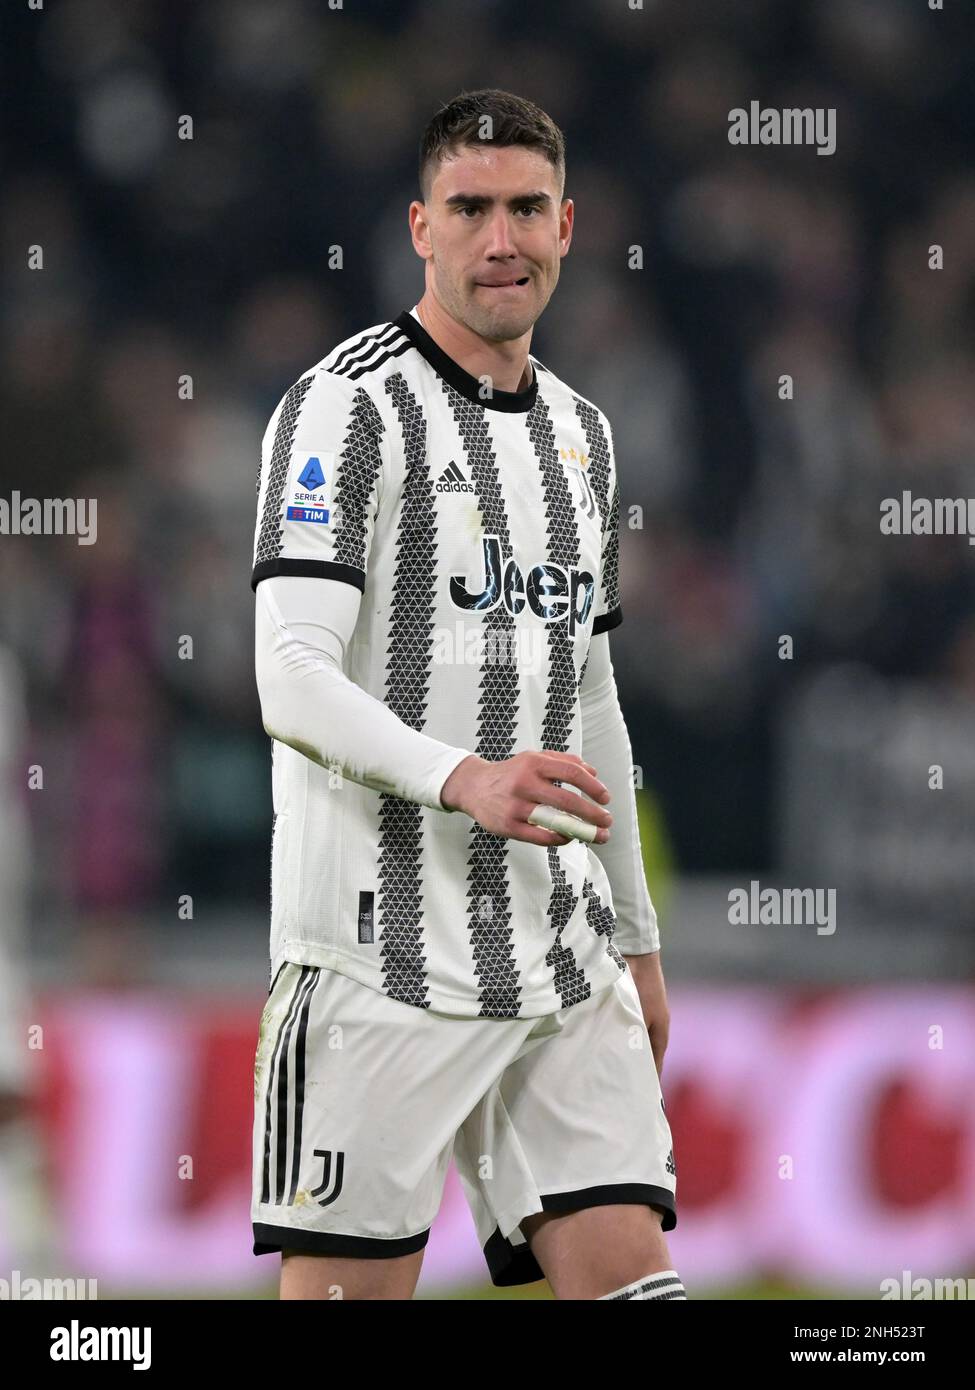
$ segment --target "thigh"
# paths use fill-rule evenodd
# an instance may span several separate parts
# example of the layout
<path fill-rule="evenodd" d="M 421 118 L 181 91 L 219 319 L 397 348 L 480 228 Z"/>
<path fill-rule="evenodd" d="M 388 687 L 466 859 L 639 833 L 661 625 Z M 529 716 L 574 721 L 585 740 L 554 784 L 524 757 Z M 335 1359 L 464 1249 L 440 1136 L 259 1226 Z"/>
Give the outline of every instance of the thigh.
<path fill-rule="evenodd" d="M 544 1212 L 527 1217 L 520 1225 L 533 1255 L 558 1299 L 598 1299 L 655 1271 L 670 1268 L 671 1260 L 662 1228 L 662 1207 L 621 1204 L 593 1206 L 564 1213 Z"/>
<path fill-rule="evenodd" d="M 305 1300 L 393 1300 L 404 1301 L 412 1299 L 420 1274 L 423 1257 L 422 1249 L 410 1255 L 387 1259 L 367 1259 L 309 1255 L 285 1249 L 282 1253 L 280 1296 L 282 1301 Z"/>

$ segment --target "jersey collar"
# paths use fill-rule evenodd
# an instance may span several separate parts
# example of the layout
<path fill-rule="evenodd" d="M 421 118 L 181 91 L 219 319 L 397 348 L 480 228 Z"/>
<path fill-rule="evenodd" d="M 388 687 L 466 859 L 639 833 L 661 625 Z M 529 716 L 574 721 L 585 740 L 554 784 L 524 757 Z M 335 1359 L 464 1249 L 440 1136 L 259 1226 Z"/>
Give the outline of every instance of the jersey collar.
<path fill-rule="evenodd" d="M 404 310 L 393 321 L 440 376 L 466 398 L 485 408 L 509 412 L 526 412 L 534 405 L 538 390 L 538 371 L 532 362 L 532 382 L 521 391 L 513 392 L 495 389 L 490 399 L 482 397 L 480 380 L 466 371 L 442 350 L 415 316 L 408 310 Z"/>

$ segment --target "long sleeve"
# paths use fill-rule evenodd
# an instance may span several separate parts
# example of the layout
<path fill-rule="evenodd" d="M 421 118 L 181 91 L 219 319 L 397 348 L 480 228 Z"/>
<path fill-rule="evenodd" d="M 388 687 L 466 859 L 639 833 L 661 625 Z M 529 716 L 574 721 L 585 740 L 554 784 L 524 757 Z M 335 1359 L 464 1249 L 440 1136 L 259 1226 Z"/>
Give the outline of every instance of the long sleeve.
<path fill-rule="evenodd" d="M 619 702 L 606 631 L 591 637 L 588 660 L 580 690 L 582 721 L 582 754 L 611 792 L 612 800 L 608 808 L 614 817 L 608 843 L 590 846 L 605 868 L 610 884 L 618 924 L 612 941 L 623 954 L 638 955 L 659 950 L 657 918 L 645 879 L 640 843 L 635 795 L 632 784 L 632 750 Z"/>
<path fill-rule="evenodd" d="M 325 767 L 337 765 L 344 776 L 361 785 L 445 812 L 439 794 L 449 774 L 471 751 L 444 744 L 404 724 L 388 707 L 347 678 L 343 670 L 346 647 L 354 631 L 362 595 L 356 586 L 337 579 L 279 574 L 261 580 L 256 586 L 255 666 L 264 727 L 268 734 Z"/>

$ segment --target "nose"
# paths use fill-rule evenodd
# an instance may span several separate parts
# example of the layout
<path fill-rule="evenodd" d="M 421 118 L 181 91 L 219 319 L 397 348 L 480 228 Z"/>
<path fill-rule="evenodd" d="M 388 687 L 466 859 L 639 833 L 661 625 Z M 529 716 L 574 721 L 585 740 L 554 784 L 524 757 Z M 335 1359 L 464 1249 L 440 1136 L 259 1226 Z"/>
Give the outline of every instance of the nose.
<path fill-rule="evenodd" d="M 500 208 L 495 211 L 488 224 L 488 241 L 484 252 L 489 258 L 496 259 L 511 258 L 519 255 L 512 232 L 511 215 L 507 209 Z"/>

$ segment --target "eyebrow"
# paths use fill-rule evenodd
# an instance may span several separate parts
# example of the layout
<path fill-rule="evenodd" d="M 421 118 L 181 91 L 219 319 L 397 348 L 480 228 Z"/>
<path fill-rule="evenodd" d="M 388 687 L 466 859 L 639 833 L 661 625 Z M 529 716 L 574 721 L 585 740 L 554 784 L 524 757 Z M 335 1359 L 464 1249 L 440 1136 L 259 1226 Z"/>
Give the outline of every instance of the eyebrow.
<path fill-rule="evenodd" d="M 470 205 L 481 207 L 490 207 L 497 201 L 491 196 L 480 194 L 457 193 L 445 199 L 445 206 Z M 549 194 L 543 191 L 537 191 L 514 196 L 508 200 L 508 206 L 516 206 L 530 203 L 551 204 L 552 200 Z"/>

